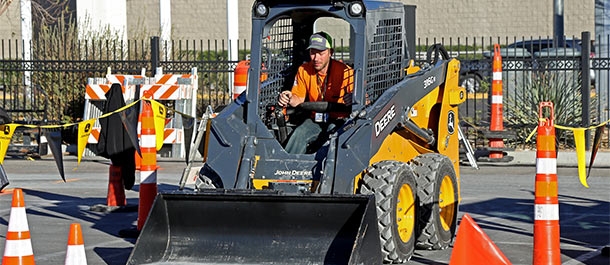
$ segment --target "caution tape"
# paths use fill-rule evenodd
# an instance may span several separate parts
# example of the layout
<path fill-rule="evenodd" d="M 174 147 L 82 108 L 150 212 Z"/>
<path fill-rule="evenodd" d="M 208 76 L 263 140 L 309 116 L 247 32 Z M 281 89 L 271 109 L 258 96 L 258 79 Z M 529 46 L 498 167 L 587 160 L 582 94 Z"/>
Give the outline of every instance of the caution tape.
<path fill-rule="evenodd" d="M 48 129 L 57 129 L 61 128 L 64 129 L 73 126 L 77 126 L 82 122 L 77 122 L 75 123 L 58 124 L 54 125 L 53 124 L 45 125 L 35 125 L 27 124 L 11 123 L 17 125 L 19 127 L 35 128 Z M 157 104 L 163 105 L 160 103 L 152 99 L 139 99 L 129 104 L 116 110 L 111 112 L 106 113 L 98 117 L 89 119 L 88 120 L 94 119 L 94 120 L 108 117 L 112 115 L 120 113 L 133 106 L 139 102 L 143 100 L 154 102 Z M 172 108 L 165 107 L 169 109 L 167 110 L 181 115 L 187 118 L 195 118 L 192 116 Z M 197 120 L 203 120 L 200 118 L 196 118 Z M 3 125 L 8 125 L 7 123 Z"/>
<path fill-rule="evenodd" d="M 610 123 L 610 119 L 606 121 L 601 123 L 597 125 L 590 126 L 586 128 L 582 127 L 571 127 L 559 125 L 555 124 L 554 127 L 558 129 L 574 131 L 578 129 L 579 130 L 587 130 L 596 129 L 600 127 L 604 126 L 609 123 Z M 537 130 L 537 125 L 531 132 L 526 139 L 525 142 L 529 142 L 531 139 L 535 134 Z"/>
<path fill-rule="evenodd" d="M 582 185 L 587 188 L 589 187 L 587 180 L 597 152 L 601 144 L 602 127 L 603 127 L 610 123 L 610 119 L 604 122 L 584 128 L 585 127 L 571 127 L 555 124 L 554 127 L 558 129 L 572 131 L 574 135 L 574 140 L 576 148 L 579 179 Z M 594 129 L 596 130 L 590 160 L 588 173 L 586 169 L 585 136 L 585 131 Z M 537 125 L 529 134 L 525 141 L 526 143 L 530 141 L 532 137 L 536 134 L 538 127 Z M 461 121 L 476 129 L 479 130 L 481 129 L 465 121 Z M 547 118 L 541 118 L 540 120 L 546 121 Z"/>
<path fill-rule="evenodd" d="M 12 123 L 0 125 L 3 133 L 0 133 L 0 164 L 2 164 L 14 132 L 19 127 L 23 127 L 37 129 L 64 129 L 73 126 L 79 126 L 78 134 L 78 162 L 80 162 L 86 142 L 81 142 L 81 139 L 87 139 L 91 133 L 90 129 L 95 121 L 98 119 L 106 118 L 112 115 L 118 114 L 132 107 L 143 100 L 149 101 L 152 104 L 155 111 L 155 127 L 156 131 L 163 131 L 165 124 L 165 120 L 168 109 L 173 112 L 180 114 L 185 118 L 202 120 L 171 108 L 169 108 L 155 100 L 146 98 L 142 98 L 128 104 L 114 111 L 106 113 L 98 117 L 96 117 L 79 122 L 60 124 L 37 125 Z M 163 146 L 163 133 L 157 133 L 156 146 L 158 151 Z"/>
<path fill-rule="evenodd" d="M 555 128 L 563 130 L 568 130 L 573 132 L 574 136 L 574 141 L 576 150 L 577 158 L 578 173 L 580 182 L 584 187 L 589 188 L 587 181 L 588 177 L 589 177 L 591 168 L 600 145 L 601 139 L 601 128 L 609 123 L 610 123 L 610 120 L 608 120 L 599 124 L 587 127 L 571 127 L 559 125 L 554 125 Z M 595 129 L 596 131 L 594 142 L 589 165 L 589 170 L 588 173 L 586 169 L 585 138 L 585 131 Z M 525 142 L 528 142 L 532 138 L 538 128 L 536 127 L 529 135 Z"/>

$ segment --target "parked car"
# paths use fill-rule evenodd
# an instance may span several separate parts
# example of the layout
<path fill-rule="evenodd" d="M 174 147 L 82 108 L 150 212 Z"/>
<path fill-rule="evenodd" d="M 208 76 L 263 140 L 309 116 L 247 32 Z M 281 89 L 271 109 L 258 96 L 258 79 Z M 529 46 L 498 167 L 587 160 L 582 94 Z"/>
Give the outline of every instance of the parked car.
<path fill-rule="evenodd" d="M 460 60 L 460 76 L 459 85 L 465 88 L 468 93 L 486 92 L 481 90 L 483 81 L 489 81 L 491 74 L 491 65 L 489 60 Z"/>
<path fill-rule="evenodd" d="M 508 48 L 522 48 L 527 50 L 532 55 L 542 50 L 550 48 L 570 48 L 575 49 L 579 52 L 583 51 L 582 50 L 582 40 L 578 39 L 566 38 L 563 46 L 558 46 L 558 41 L 553 39 L 531 39 L 518 41 L 510 44 L 505 47 Z M 592 59 L 595 55 L 594 50 L 594 46 L 591 46 L 592 48 L 590 55 Z"/>
<path fill-rule="evenodd" d="M 582 51 L 582 40 L 578 39 L 570 38 L 566 38 L 563 45 L 559 46 L 557 40 L 551 39 L 533 39 L 518 41 L 514 43 L 507 45 L 506 48 L 511 49 L 520 48 L 525 49 L 531 54 L 536 57 L 542 54 L 557 54 L 561 56 L 563 54 L 569 54 L 574 51 L 581 53 Z M 590 76 L 591 84 L 593 84 L 595 80 L 595 72 L 592 68 L 589 72 Z M 595 54 L 594 45 L 591 45 L 591 51 L 589 55 L 590 58 L 594 58 Z M 565 52 L 559 51 L 556 49 L 560 49 L 565 48 Z M 591 67 L 591 61 L 590 64 Z"/>
<path fill-rule="evenodd" d="M 565 53 L 569 54 L 575 51 L 579 53 L 582 51 L 582 41 L 579 39 L 569 38 L 565 40 L 565 44 L 560 47 L 556 47 L 557 42 L 552 39 L 533 39 L 523 40 L 512 43 L 501 49 L 503 56 L 522 58 L 520 57 L 530 57 L 535 60 L 540 54 L 551 54 L 558 53 L 560 56 L 564 54 L 562 51 L 558 51 L 557 49 L 565 48 Z M 490 60 L 493 55 L 493 51 L 487 51 L 482 54 L 489 59 L 475 60 L 462 60 L 461 64 L 460 79 L 459 84 L 463 87 L 470 93 L 481 92 L 481 87 L 483 81 L 490 81 L 491 71 L 491 62 Z M 595 72 L 591 68 L 590 73 L 591 84 L 593 84 L 595 79 Z M 592 44 L 591 49 L 590 58 L 595 57 L 594 47 Z"/>

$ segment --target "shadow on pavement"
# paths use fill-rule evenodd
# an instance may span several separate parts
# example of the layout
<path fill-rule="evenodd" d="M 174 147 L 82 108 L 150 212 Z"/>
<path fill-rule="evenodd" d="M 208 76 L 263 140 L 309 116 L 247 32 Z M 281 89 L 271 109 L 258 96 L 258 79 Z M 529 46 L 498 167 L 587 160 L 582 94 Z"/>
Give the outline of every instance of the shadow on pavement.
<path fill-rule="evenodd" d="M 125 265 L 133 248 L 113 248 L 97 247 L 93 249 L 104 261 L 107 265 Z"/>
<path fill-rule="evenodd" d="M 610 209 L 610 202 L 606 201 L 562 195 L 558 195 L 559 203 L 560 237 L 562 248 L 562 254 L 574 258 L 592 252 L 588 249 L 608 245 L 610 238 L 610 222 L 608 218 L 608 213 Z M 460 212 L 480 215 L 494 218 L 481 219 L 477 220 L 478 226 L 487 231 L 495 230 L 523 236 L 527 238 L 533 238 L 534 194 L 532 190 L 532 200 L 505 198 L 500 198 L 474 203 L 460 205 Z M 565 244 L 585 247 L 582 251 L 573 249 L 564 249 Z"/>

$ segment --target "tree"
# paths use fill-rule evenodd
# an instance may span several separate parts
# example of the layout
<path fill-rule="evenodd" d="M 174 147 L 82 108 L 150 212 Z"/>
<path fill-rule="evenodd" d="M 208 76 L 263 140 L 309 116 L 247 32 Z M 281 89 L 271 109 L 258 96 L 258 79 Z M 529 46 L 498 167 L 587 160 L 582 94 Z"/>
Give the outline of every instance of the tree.
<path fill-rule="evenodd" d="M 69 13 L 68 6 L 70 1 L 56 0 L 31 0 L 32 10 L 32 16 L 37 24 L 50 25 L 55 24 L 60 18 L 65 16 Z M 9 6 L 14 0 L 0 0 L 0 15 L 7 11 Z"/>
<path fill-rule="evenodd" d="M 0 15 L 2 15 L 8 8 L 12 1 L 13 0 L 0 0 Z"/>

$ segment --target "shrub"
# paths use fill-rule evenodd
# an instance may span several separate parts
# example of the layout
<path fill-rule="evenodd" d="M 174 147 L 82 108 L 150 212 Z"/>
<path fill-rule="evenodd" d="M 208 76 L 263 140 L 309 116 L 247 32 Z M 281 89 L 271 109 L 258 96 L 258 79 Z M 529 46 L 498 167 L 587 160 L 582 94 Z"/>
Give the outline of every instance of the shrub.
<path fill-rule="evenodd" d="M 517 138 L 512 144 L 516 145 L 521 144 L 526 145 L 535 143 L 535 138 L 526 144 L 526 139 L 538 124 L 539 114 L 539 103 L 546 101 L 552 102 L 554 106 L 554 124 L 572 127 L 580 127 L 583 122 L 582 117 L 582 97 L 581 84 L 579 75 L 572 71 L 542 71 L 531 73 L 531 78 L 520 87 L 515 88 L 520 91 L 505 99 L 506 99 L 505 108 L 506 112 L 505 117 L 505 121 L 508 126 L 516 127 Z M 556 135 L 558 143 L 562 143 L 570 147 L 574 146 L 573 139 L 571 131 L 560 130 L 556 130 Z M 590 113 L 594 113 L 595 109 L 594 98 L 592 98 L 589 110 Z M 543 117 L 549 117 L 550 114 L 547 107 L 543 111 Z"/>

